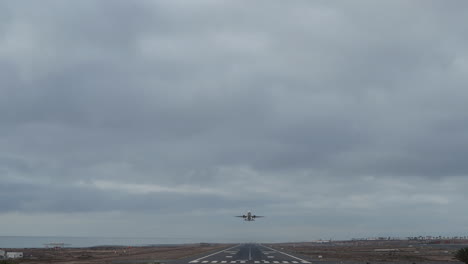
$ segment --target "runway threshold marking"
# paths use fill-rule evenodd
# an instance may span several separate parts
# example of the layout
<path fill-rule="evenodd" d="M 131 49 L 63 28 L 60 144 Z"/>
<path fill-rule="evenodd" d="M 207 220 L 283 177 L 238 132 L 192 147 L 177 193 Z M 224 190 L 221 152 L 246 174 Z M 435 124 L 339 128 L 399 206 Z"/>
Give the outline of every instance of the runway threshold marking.
<path fill-rule="evenodd" d="M 277 252 L 290 257 L 301 261 L 301 263 L 308 264 L 312 262 L 310 262 L 305 260 L 294 256 L 280 251 L 274 249 L 263 245 L 261 245 L 261 246 L 266 248 Z"/>
<path fill-rule="evenodd" d="M 235 245 L 237 246 L 234 246 L 230 248 L 219 251 L 206 256 L 204 256 L 200 258 L 190 261 L 189 263 L 197 263 L 201 260 L 206 258 L 220 253 L 225 251 L 230 250 L 234 248 L 239 246 L 240 245 Z"/>
<path fill-rule="evenodd" d="M 246 260 L 224 261 L 226 260 L 221 261 L 217 260 L 213 260 L 209 261 L 206 261 L 196 262 L 206 264 L 206 263 L 217 264 L 222 264 L 233 263 L 231 264 L 238 263 L 236 264 L 243 263 L 248 263 L 248 261 Z M 285 261 L 272 261 L 262 260 L 260 261 L 254 261 L 253 260 L 254 264 L 270 264 L 268 263 L 277 264 L 289 264 L 293 262 Z M 300 262 L 295 261 L 295 264 L 297 264 Z"/>

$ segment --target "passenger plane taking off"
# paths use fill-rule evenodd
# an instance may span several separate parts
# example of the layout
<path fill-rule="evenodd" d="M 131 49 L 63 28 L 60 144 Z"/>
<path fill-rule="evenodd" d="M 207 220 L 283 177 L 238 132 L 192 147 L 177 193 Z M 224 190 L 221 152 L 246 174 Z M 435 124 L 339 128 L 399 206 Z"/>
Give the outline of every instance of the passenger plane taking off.
<path fill-rule="evenodd" d="M 256 218 L 265 217 L 263 216 L 258 216 L 254 215 L 249 211 L 248 210 L 247 214 L 246 214 L 239 216 L 234 216 L 236 217 L 240 217 L 244 218 L 245 221 L 255 221 Z"/>

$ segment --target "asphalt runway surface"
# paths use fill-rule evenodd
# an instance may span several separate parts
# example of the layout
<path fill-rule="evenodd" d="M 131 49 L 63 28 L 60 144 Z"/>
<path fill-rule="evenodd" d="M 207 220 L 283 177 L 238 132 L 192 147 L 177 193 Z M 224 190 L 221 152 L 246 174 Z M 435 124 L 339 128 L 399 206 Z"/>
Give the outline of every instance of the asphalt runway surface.
<path fill-rule="evenodd" d="M 209 254 L 190 260 L 186 260 L 185 263 L 192 264 L 310 264 L 311 262 L 302 258 L 264 246 L 260 244 L 242 244 L 221 251 Z"/>

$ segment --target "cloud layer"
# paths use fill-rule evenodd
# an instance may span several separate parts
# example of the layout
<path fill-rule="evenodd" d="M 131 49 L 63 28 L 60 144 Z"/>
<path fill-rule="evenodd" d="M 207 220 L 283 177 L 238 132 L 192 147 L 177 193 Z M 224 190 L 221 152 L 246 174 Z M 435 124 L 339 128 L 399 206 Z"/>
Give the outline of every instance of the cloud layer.
<path fill-rule="evenodd" d="M 468 99 L 468 36 L 463 2 L 408 1 L 361 1 L 350 3 L 261 1 L 248 4 L 212 1 L 141 1 L 81 1 L 66 4 L 58 1 L 29 2 L 3 1 L 0 5 L 0 214 L 9 220 L 7 235 L 83 235 L 89 230 L 102 230 L 98 235 L 153 235 L 178 236 L 182 229 L 195 238 L 206 239 L 206 233 L 217 234 L 213 239 L 303 240 L 319 238 L 383 235 L 412 235 L 422 233 L 458 234 L 467 230 L 468 215 L 462 210 L 468 173 L 468 119 L 466 103 Z M 271 216 L 251 230 L 230 218 L 249 209 Z M 168 228 L 156 231 L 144 227 L 148 218 Z M 58 230 L 53 219 L 57 214 L 69 224 Z M 44 234 L 25 228 L 31 222 L 38 222 Z M 144 223 L 129 231 L 122 231 L 123 223 Z M 70 219 L 82 219 L 84 227 Z M 448 224 L 441 227 L 437 221 L 442 219 Z M 242 230 L 251 235 L 239 236 Z M 233 232 L 224 230 L 231 224 Z"/>

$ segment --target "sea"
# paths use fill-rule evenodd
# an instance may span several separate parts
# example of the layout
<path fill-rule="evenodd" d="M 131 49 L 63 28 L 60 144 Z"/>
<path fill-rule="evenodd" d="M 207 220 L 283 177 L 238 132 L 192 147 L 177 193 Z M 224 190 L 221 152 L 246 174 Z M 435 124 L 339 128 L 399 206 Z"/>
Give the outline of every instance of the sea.
<path fill-rule="evenodd" d="M 84 247 L 107 246 L 138 246 L 161 245 L 167 245 L 186 244 L 204 242 L 210 242 L 208 241 L 201 241 L 195 239 L 185 238 L 149 237 L 84 237 L 50 236 L 0 236 L 0 248 L 42 248 L 47 247 L 47 244 L 54 243 L 61 243 L 65 244 L 65 247 L 72 247 L 77 248 Z"/>

